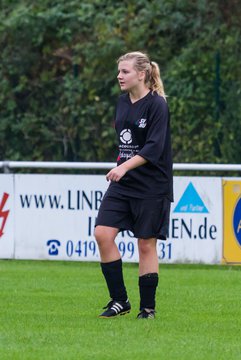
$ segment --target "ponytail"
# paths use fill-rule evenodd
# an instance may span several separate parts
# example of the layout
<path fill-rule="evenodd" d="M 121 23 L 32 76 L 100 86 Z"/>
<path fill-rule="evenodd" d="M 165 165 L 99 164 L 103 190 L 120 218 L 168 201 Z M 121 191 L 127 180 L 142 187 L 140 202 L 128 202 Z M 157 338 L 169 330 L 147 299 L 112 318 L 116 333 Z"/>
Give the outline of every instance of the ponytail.
<path fill-rule="evenodd" d="M 147 54 L 140 52 L 130 52 L 120 57 L 117 61 L 118 65 L 120 61 L 130 60 L 134 60 L 134 67 L 135 67 L 137 71 L 145 71 L 146 74 L 145 79 L 145 83 L 149 88 L 152 92 L 155 92 L 166 100 L 166 96 L 162 80 L 160 76 L 160 72 L 158 64 L 155 62 L 150 61 L 150 60 Z"/>
<path fill-rule="evenodd" d="M 166 96 L 162 80 L 160 76 L 160 72 L 158 64 L 155 62 L 151 61 L 150 63 L 151 67 L 150 76 L 148 80 L 149 80 L 150 85 L 150 89 L 154 92 L 155 92 L 159 95 L 164 97 L 165 101 L 166 100 Z"/>

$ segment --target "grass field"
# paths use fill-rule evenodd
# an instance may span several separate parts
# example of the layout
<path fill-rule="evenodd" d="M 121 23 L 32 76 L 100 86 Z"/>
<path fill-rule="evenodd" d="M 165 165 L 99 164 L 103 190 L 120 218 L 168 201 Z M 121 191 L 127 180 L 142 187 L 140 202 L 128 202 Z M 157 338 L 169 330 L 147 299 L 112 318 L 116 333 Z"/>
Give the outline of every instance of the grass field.
<path fill-rule="evenodd" d="M 241 267 L 192 265 L 160 265 L 160 281 L 157 296 L 157 316 L 155 320 L 136 320 L 139 300 L 137 281 L 138 269 L 137 264 L 124 264 L 124 270 L 129 297 L 132 305 L 132 312 L 128 315 L 113 319 L 100 319 L 96 317 L 109 299 L 98 263 L 57 262 L 39 261 L 11 261 L 1 260 L 0 265 L 0 359 L 82 359 L 122 359 L 138 360 L 205 359 L 222 360 L 241 359 Z"/>

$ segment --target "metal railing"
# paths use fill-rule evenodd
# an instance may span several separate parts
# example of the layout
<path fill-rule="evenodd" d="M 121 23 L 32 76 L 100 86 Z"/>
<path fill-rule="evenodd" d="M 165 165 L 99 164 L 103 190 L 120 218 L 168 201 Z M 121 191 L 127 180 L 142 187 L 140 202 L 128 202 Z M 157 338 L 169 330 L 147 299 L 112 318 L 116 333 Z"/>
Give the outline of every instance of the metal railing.
<path fill-rule="evenodd" d="M 57 162 L 25 161 L 9 161 L 0 161 L 0 168 L 2 168 L 4 173 L 10 173 L 12 168 L 13 169 L 25 168 L 32 169 L 36 168 L 41 169 L 102 169 L 110 169 L 116 166 L 116 163 L 112 162 Z M 197 171 L 241 171 L 241 164 L 216 164 L 194 163 L 176 163 L 172 166 L 174 170 Z"/>

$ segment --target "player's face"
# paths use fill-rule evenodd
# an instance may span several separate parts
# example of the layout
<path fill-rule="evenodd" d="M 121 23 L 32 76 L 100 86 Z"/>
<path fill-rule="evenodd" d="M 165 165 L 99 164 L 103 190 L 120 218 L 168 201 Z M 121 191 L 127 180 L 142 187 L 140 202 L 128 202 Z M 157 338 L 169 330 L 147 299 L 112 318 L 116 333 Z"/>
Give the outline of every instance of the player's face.
<path fill-rule="evenodd" d="M 140 72 L 135 69 L 134 66 L 134 60 L 124 60 L 118 63 L 118 74 L 117 79 L 118 79 L 121 90 L 126 91 L 130 91 L 140 86 L 141 81 L 143 81 L 144 77 L 144 72 Z"/>

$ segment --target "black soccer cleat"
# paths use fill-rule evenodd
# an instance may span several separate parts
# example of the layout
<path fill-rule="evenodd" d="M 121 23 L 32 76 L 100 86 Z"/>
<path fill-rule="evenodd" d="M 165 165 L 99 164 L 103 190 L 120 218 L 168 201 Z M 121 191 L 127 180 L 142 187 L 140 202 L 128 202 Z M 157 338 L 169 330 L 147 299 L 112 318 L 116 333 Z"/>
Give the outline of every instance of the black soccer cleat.
<path fill-rule="evenodd" d="M 154 319 L 155 317 L 155 310 L 149 309 L 142 309 L 140 313 L 138 314 L 137 319 Z"/>
<path fill-rule="evenodd" d="M 99 318 L 108 318 L 115 317 L 119 315 L 124 315 L 130 312 L 131 308 L 131 306 L 129 300 L 127 299 L 126 301 L 122 301 L 110 300 L 109 303 L 102 309 L 106 309 L 103 313 L 99 315 Z"/>

